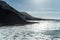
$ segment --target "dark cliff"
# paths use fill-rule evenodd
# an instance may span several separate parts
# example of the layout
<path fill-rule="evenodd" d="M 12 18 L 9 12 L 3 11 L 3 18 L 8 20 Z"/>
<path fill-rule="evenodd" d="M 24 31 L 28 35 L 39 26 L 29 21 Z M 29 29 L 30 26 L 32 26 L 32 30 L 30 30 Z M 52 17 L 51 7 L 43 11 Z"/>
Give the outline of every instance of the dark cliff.
<path fill-rule="evenodd" d="M 19 12 L 15 9 L 10 6 L 5 2 L 4 1 L 0 1 L 0 25 L 12 25 L 19 24 L 23 24 L 27 23 L 27 22 L 20 12 Z"/>

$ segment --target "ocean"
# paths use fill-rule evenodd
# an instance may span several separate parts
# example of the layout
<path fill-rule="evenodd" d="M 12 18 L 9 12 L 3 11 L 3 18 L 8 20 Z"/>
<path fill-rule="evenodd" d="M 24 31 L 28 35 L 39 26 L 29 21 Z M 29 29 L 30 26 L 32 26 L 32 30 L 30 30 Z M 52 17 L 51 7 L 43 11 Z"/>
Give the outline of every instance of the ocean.
<path fill-rule="evenodd" d="M 0 40 L 60 40 L 60 22 L 52 21 L 35 21 L 40 23 L 30 24 L 22 26 L 8 26 L 0 27 Z"/>

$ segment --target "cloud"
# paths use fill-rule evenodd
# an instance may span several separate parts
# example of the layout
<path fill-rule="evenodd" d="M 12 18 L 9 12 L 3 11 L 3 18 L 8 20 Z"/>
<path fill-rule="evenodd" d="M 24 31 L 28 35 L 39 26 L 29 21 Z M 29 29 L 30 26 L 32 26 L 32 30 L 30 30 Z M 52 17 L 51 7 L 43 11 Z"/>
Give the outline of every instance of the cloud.
<path fill-rule="evenodd" d="M 32 8 L 32 10 L 39 11 L 40 10 L 44 10 L 48 9 L 49 11 L 49 8 L 52 9 L 51 5 L 52 7 L 52 0 L 29 0 L 27 1 L 29 5 L 29 7 L 27 4 L 27 8 L 28 7 Z"/>
<path fill-rule="evenodd" d="M 34 5 L 42 5 L 51 4 L 51 0 L 29 0 L 30 3 Z"/>

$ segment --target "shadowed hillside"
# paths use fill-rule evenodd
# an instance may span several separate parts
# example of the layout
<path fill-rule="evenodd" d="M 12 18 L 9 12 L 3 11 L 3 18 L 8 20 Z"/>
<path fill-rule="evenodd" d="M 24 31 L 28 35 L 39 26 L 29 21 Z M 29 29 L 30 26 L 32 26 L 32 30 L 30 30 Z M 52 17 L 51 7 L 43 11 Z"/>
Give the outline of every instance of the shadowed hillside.
<path fill-rule="evenodd" d="M 0 25 L 13 25 L 20 24 L 18 25 L 28 24 L 29 23 L 30 25 L 30 22 L 27 22 L 25 18 L 23 16 L 23 14 L 22 14 L 15 9 L 10 6 L 5 2 L 4 1 L 0 1 Z"/>
<path fill-rule="evenodd" d="M 43 18 L 37 18 L 30 15 L 26 12 L 21 12 L 27 21 L 28 20 L 41 20 Z"/>
<path fill-rule="evenodd" d="M 26 12 L 21 12 L 22 15 L 23 13 L 23 17 L 27 20 L 38 20 L 42 21 L 40 20 L 45 21 L 55 21 L 60 22 L 60 20 L 58 19 L 48 19 L 40 18 L 34 17 L 30 15 Z"/>

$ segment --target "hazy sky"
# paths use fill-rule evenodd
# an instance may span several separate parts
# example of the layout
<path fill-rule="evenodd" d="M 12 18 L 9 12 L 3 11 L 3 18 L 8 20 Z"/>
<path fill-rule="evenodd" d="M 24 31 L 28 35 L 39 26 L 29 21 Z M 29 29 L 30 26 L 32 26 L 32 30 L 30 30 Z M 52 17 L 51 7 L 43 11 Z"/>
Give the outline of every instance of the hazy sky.
<path fill-rule="evenodd" d="M 27 12 L 32 15 L 37 17 L 48 18 L 59 18 L 60 20 L 60 0 L 5 0 L 6 2 L 19 11 L 23 11 Z"/>

